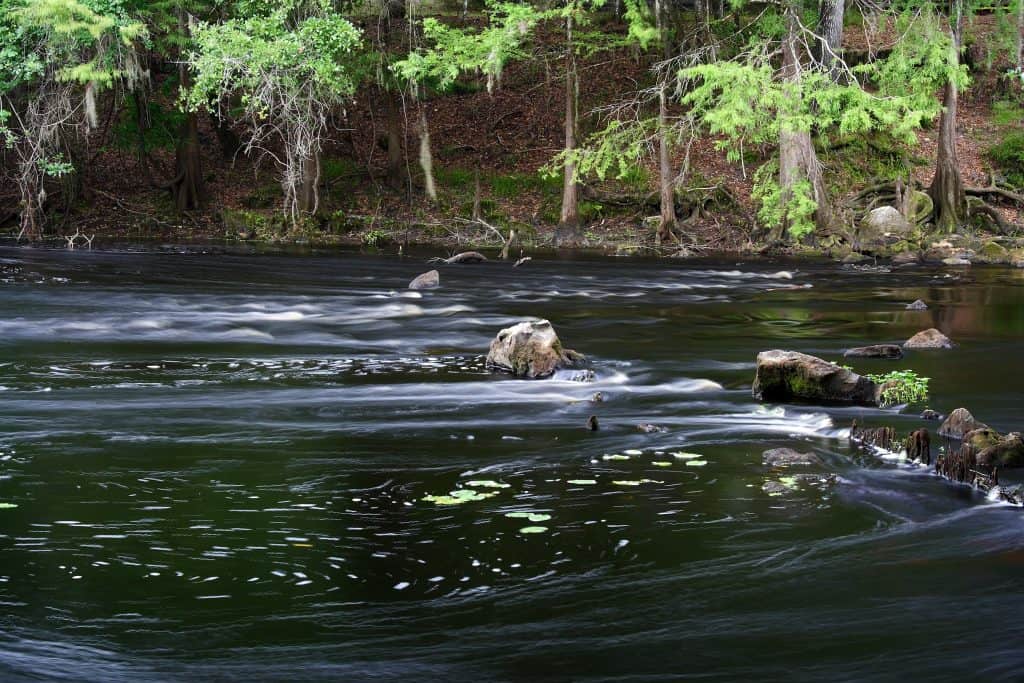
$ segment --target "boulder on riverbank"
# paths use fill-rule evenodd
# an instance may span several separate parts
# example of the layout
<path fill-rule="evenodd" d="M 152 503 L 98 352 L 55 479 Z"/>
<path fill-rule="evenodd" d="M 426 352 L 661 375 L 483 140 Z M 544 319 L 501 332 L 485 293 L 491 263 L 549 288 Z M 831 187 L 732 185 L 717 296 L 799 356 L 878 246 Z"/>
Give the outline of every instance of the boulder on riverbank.
<path fill-rule="evenodd" d="M 515 376 L 533 379 L 549 377 L 558 369 L 572 366 L 583 360 L 583 356 L 575 351 L 564 349 L 551 324 L 546 320 L 520 322 L 512 327 L 501 330 L 491 344 L 486 360 L 486 366 L 490 369 L 511 373 Z"/>
<path fill-rule="evenodd" d="M 849 349 L 844 352 L 844 357 L 867 358 L 898 359 L 903 358 L 903 352 L 901 346 L 894 344 L 879 344 Z"/>
<path fill-rule="evenodd" d="M 799 401 L 837 403 L 848 403 L 873 406 L 879 403 L 880 387 L 870 380 L 840 366 L 810 355 L 792 351 L 772 350 L 759 353 L 757 357 L 757 368 L 752 390 L 755 399 L 784 402 Z"/>
<path fill-rule="evenodd" d="M 939 435 L 960 440 L 970 432 L 981 429 L 987 429 L 988 426 L 975 419 L 973 415 L 965 408 L 958 408 L 953 410 L 941 425 L 937 431 Z"/>
<path fill-rule="evenodd" d="M 903 347 L 907 349 L 951 349 L 954 345 L 950 339 L 934 327 L 916 334 L 904 343 Z"/>
<path fill-rule="evenodd" d="M 420 290 L 437 288 L 440 283 L 440 276 L 438 270 L 432 270 L 418 276 L 411 281 L 408 287 L 411 290 Z"/>

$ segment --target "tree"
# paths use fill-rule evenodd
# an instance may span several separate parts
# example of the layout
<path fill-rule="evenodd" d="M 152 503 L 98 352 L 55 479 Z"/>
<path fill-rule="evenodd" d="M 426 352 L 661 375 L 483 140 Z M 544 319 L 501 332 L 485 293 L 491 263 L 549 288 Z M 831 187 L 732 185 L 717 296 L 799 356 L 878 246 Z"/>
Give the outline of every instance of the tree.
<path fill-rule="evenodd" d="M 16 159 L 14 180 L 20 195 L 20 226 L 22 234 L 33 240 L 42 238 L 47 178 L 66 177 L 76 172 L 72 159 L 75 145 L 80 137 L 97 126 L 97 97 L 121 82 L 131 88 L 142 76 L 134 43 L 147 35 L 144 26 L 130 19 L 120 3 L 92 0 L 0 0 L 0 35 L 3 39 L 0 60 L 0 123 L 6 122 L 5 141 Z"/>
<path fill-rule="evenodd" d="M 226 104 L 236 98 L 247 127 L 246 152 L 273 159 L 280 169 L 285 211 L 295 226 L 302 215 L 314 214 L 318 206 L 319 160 L 332 108 L 343 106 L 354 93 L 357 85 L 352 68 L 353 53 L 360 44 L 361 33 L 354 25 L 331 9 L 329 3 L 295 2 L 262 15 L 231 19 L 221 24 L 200 23 L 194 33 L 196 47 L 187 60 L 195 80 L 185 103 L 191 111 L 206 107 L 223 119 L 227 114 Z"/>
<path fill-rule="evenodd" d="M 942 112 L 940 119 L 935 173 L 929 191 L 934 207 L 936 228 L 941 232 L 953 232 L 967 213 L 966 196 L 960 170 L 956 147 L 959 80 L 954 73 L 944 82 Z M 949 0 L 949 62 L 955 68 L 959 66 L 959 58 L 962 42 L 964 0 Z"/>
<path fill-rule="evenodd" d="M 414 50 L 405 58 L 394 63 L 392 69 L 418 101 L 420 138 L 419 161 L 424 174 L 426 192 L 431 201 L 436 201 L 428 123 L 426 113 L 425 94 L 428 88 L 442 91 L 447 89 L 464 73 L 478 73 L 486 76 L 488 93 L 492 92 L 500 81 L 501 73 L 508 61 L 522 56 L 521 48 L 528 35 L 544 15 L 528 5 L 506 3 L 493 5 L 489 10 L 487 28 L 476 31 L 449 26 L 430 17 L 424 18 L 421 23 L 422 34 L 429 47 Z"/>
<path fill-rule="evenodd" d="M 731 59 L 681 69 L 680 76 L 689 86 L 681 100 L 710 133 L 722 136 L 718 144 L 734 162 L 742 162 L 745 148 L 775 144 L 778 153 L 756 170 L 754 195 L 761 205 L 758 215 L 774 239 L 800 239 L 830 225 L 834 217 L 814 139 L 827 140 L 829 136 L 882 136 L 911 145 L 916 142 L 914 132 L 938 113 L 938 106 L 933 94 L 938 84 L 962 77 L 958 66 L 952 64 L 942 36 L 929 30 L 932 23 L 927 14 L 914 13 L 903 18 L 900 30 L 903 37 L 888 56 L 851 69 L 837 62 L 844 70 L 838 80 L 807 52 L 808 37 L 815 34 L 801 23 L 801 6 L 790 1 L 779 15 L 766 10 L 751 28 L 757 33 L 746 38 L 746 46 Z M 777 67 L 774 58 L 779 50 L 782 54 Z"/>

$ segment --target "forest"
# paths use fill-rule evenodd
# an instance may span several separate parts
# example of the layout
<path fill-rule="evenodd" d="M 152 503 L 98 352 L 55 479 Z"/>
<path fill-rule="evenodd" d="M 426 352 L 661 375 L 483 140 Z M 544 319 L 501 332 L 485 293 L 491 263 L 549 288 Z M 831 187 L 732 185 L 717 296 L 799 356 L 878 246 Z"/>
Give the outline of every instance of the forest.
<path fill-rule="evenodd" d="M 586 246 L 667 254 L 768 249 L 854 258 L 895 255 L 1024 263 L 1020 242 L 1024 191 L 1024 3 L 1019 0 L 924 2 L 905 0 L 693 0 L 570 0 L 562 2 L 251 0 L 0 0 L 0 230 L 19 241 L 91 247 L 94 239 L 216 239 L 360 245 L 367 247 L 422 243 L 513 248 Z"/>

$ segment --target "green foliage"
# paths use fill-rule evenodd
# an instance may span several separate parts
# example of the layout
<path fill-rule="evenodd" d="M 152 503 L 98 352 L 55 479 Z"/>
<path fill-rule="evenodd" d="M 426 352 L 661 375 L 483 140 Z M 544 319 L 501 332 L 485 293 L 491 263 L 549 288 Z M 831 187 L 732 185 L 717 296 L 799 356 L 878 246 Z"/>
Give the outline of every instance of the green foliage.
<path fill-rule="evenodd" d="M 686 87 L 680 100 L 710 133 L 719 137 L 716 144 L 732 162 L 740 162 L 746 146 L 776 146 L 781 133 L 810 133 L 825 143 L 829 136 L 879 136 L 908 143 L 915 142 L 915 132 L 939 113 L 940 105 L 934 91 L 950 79 L 963 86 L 967 83 L 966 68 L 958 65 L 950 39 L 940 28 L 936 17 L 926 10 L 901 20 L 904 39 L 898 42 L 888 57 L 856 67 L 846 78 L 836 81 L 825 71 L 805 69 L 796 80 L 779 78 L 772 41 L 781 36 L 784 27 L 770 11 L 759 20 L 758 35 L 739 56 L 731 60 L 696 65 L 680 70 L 679 77 Z M 809 183 L 800 182 L 789 192 L 783 192 L 774 178 L 778 166 L 763 166 L 756 175 L 755 195 L 761 203 L 760 220 L 770 227 L 787 224 L 791 235 L 798 238 L 814 229 L 811 220 L 816 207 Z"/>
<path fill-rule="evenodd" d="M 988 153 L 994 162 L 1005 172 L 1010 183 L 1018 187 L 1024 187 L 1024 132 L 1017 130 L 1013 130 L 1004 135 L 1000 142 L 990 148 Z"/>
<path fill-rule="evenodd" d="M 907 404 L 927 400 L 928 394 L 929 378 L 920 376 L 912 370 L 898 370 L 883 374 L 872 374 L 866 375 L 867 379 L 881 386 L 885 386 L 881 396 L 881 406 L 886 407 L 901 404 Z"/>
<path fill-rule="evenodd" d="M 618 180 L 626 179 L 635 174 L 638 165 L 650 149 L 652 137 L 656 129 L 657 120 L 648 118 L 638 121 L 611 120 L 604 129 L 592 135 L 586 144 L 569 153 L 561 152 L 541 170 L 546 176 L 556 176 L 561 173 L 566 162 L 570 161 L 576 165 L 576 174 L 578 178 L 592 176 L 602 180 L 612 177 Z"/>
<path fill-rule="evenodd" d="M 522 45 L 537 24 L 546 14 L 526 4 L 498 3 L 490 8 L 487 27 L 478 31 L 450 26 L 430 17 L 423 18 L 422 25 L 424 38 L 433 47 L 410 53 L 406 58 L 395 63 L 391 68 L 403 79 L 411 83 L 434 82 L 442 90 L 451 86 L 463 72 L 479 73 L 488 76 L 489 90 L 493 77 L 498 77 L 509 61 L 523 56 Z"/>
<path fill-rule="evenodd" d="M 798 241 L 815 231 L 814 214 L 817 208 L 811 183 L 805 179 L 796 183 L 788 193 L 784 193 L 778 181 L 778 162 L 774 159 L 764 164 L 755 171 L 752 196 L 760 205 L 758 217 L 762 224 L 769 226 L 787 225 L 790 236 Z"/>
<path fill-rule="evenodd" d="M 521 196 L 525 192 L 539 192 L 547 194 L 560 192 L 561 182 L 558 178 L 545 177 L 540 174 L 518 173 L 505 175 L 495 175 L 489 179 L 493 195 L 500 198 L 513 198 Z"/>
<path fill-rule="evenodd" d="M 6 73 L 0 76 L 0 82 L 27 82 L 42 77 L 47 67 L 53 67 L 58 81 L 88 83 L 100 88 L 111 87 L 116 80 L 129 75 L 119 64 L 118 48 L 132 49 L 133 42 L 146 37 L 147 31 L 143 24 L 129 19 L 123 3 L 118 0 L 35 0 L 23 2 L 16 0 L 6 8 L 6 16 L 14 25 L 14 38 L 27 46 L 35 43 L 36 51 L 11 68 L 10 55 L 6 48 L 0 58 L 0 68 L 6 66 Z"/>
<path fill-rule="evenodd" d="M 373 248 L 378 248 L 386 243 L 388 239 L 388 235 L 383 231 L 378 229 L 374 229 L 369 231 L 363 235 L 362 240 L 364 245 Z"/>
<path fill-rule="evenodd" d="M 326 103 L 341 103 L 355 91 L 356 85 L 345 63 L 360 42 L 361 32 L 341 15 L 311 16 L 292 25 L 287 9 L 281 9 L 269 15 L 230 20 L 220 24 L 202 24 L 195 31 L 196 51 L 191 55 L 190 64 L 196 79 L 186 99 L 187 105 L 193 110 L 205 107 L 213 109 L 225 98 L 237 94 L 242 105 L 259 119 L 271 117 L 273 102 L 263 97 L 270 91 L 294 95 Z"/>

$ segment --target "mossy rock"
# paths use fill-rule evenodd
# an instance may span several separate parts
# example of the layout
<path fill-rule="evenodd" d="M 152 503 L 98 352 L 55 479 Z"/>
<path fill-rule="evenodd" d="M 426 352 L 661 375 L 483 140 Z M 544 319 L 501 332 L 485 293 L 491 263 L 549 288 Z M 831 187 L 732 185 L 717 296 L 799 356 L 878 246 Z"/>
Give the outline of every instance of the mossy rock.
<path fill-rule="evenodd" d="M 989 241 L 980 248 L 977 253 L 984 261 L 992 263 L 1004 263 L 1010 260 L 1010 251 L 1000 244 L 994 241 Z"/>

